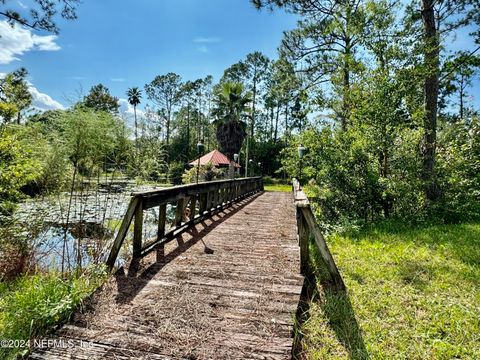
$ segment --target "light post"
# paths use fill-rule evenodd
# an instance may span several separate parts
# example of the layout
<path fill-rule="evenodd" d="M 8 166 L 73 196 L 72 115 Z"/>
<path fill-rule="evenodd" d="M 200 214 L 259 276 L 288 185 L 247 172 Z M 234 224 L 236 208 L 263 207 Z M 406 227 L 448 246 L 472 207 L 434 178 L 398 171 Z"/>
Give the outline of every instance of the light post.
<path fill-rule="evenodd" d="M 301 143 L 297 149 L 298 151 L 299 160 L 300 158 L 299 165 L 299 172 L 298 179 L 299 183 L 300 183 L 302 172 L 302 165 L 303 161 L 302 160 L 304 155 L 306 151 L 306 149 Z M 300 185 L 301 187 L 301 184 Z"/>
<path fill-rule="evenodd" d="M 200 159 L 200 156 L 204 151 L 205 146 L 204 145 L 201 141 L 199 141 L 196 146 L 197 148 L 197 155 L 198 157 L 197 170 L 196 182 L 198 185 L 199 179 Z"/>
<path fill-rule="evenodd" d="M 234 165 L 234 181 L 236 177 L 236 164 L 238 163 L 239 155 L 238 153 L 235 153 L 233 156 L 235 164 Z"/>
<path fill-rule="evenodd" d="M 261 162 L 258 162 L 257 165 L 258 165 L 259 175 L 262 176 L 261 166 Z"/>
<path fill-rule="evenodd" d="M 252 169 L 253 164 L 253 160 L 251 158 L 249 161 L 250 168 Z M 252 172 L 252 171 L 251 169 L 250 172 L 250 176 Z"/>

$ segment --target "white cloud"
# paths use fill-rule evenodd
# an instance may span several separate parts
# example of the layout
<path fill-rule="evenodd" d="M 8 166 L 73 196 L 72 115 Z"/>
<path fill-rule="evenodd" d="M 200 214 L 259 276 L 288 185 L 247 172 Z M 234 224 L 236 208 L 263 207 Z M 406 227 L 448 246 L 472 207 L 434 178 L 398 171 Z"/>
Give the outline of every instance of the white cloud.
<path fill-rule="evenodd" d="M 47 94 L 41 92 L 31 84 L 29 84 L 29 90 L 32 95 L 33 99 L 32 106 L 39 110 L 54 110 L 58 109 L 62 110 L 65 109 L 63 105 L 51 97 Z"/>
<path fill-rule="evenodd" d="M 134 110 L 133 106 L 129 103 L 127 99 L 123 98 L 120 98 L 119 101 L 120 106 L 119 111 L 127 126 L 128 127 L 133 130 L 134 129 Z M 137 121 L 141 122 L 141 121 L 146 119 L 146 115 L 145 111 L 142 110 L 137 107 L 136 111 L 137 115 Z M 131 138 L 133 139 L 133 132 L 132 130 Z"/>
<path fill-rule="evenodd" d="M 15 60 L 19 60 L 18 56 L 22 56 L 25 52 L 34 50 L 43 51 L 57 51 L 61 49 L 59 45 L 55 43 L 57 36 L 53 35 L 48 35 L 44 36 L 33 34 L 30 30 L 20 26 L 11 27 L 6 21 L 0 21 L 0 64 L 7 64 Z"/>
<path fill-rule="evenodd" d="M 62 110 L 66 108 L 60 103 L 47 94 L 41 92 L 31 83 L 27 81 L 28 89 L 32 96 L 32 107 L 38 110 L 44 111 L 45 110 L 55 110 L 57 109 Z M 7 74 L 5 73 L 0 73 L 0 79 L 3 79 Z"/>
<path fill-rule="evenodd" d="M 209 51 L 208 47 L 203 45 L 199 46 L 197 46 L 197 51 L 203 53 L 208 53 Z"/>
<path fill-rule="evenodd" d="M 194 44 L 195 43 L 216 43 L 221 42 L 221 39 L 217 37 L 197 37 L 193 39 Z"/>
<path fill-rule="evenodd" d="M 115 82 L 125 82 L 125 79 L 123 78 L 113 78 L 111 79 L 110 80 L 110 81 Z"/>
<path fill-rule="evenodd" d="M 129 103 L 127 99 L 121 98 L 119 100 L 120 107 L 119 111 L 124 114 L 130 117 L 134 115 L 134 110 L 133 106 Z M 145 112 L 141 110 L 137 107 L 136 111 L 137 115 L 137 118 L 145 118 Z"/>

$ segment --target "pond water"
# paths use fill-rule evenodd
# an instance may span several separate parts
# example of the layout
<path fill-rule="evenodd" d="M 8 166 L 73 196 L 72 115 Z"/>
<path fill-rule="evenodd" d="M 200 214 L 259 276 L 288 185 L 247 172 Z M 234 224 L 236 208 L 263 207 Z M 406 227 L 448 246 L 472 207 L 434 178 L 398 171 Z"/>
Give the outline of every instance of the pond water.
<path fill-rule="evenodd" d="M 99 263 L 105 261 L 117 232 L 128 206 L 132 192 L 159 189 L 154 186 L 144 186 L 140 187 L 128 187 L 120 190 L 116 187 L 112 193 L 100 188 L 100 191 L 76 192 L 71 198 L 66 194 L 29 200 L 21 203 L 14 215 L 17 222 L 24 225 L 31 243 L 33 258 L 35 265 L 41 268 L 49 268 L 62 269 L 62 263 L 65 268 L 73 268 L 80 263 L 83 267 L 93 263 Z M 150 239 L 156 236 L 158 217 L 158 209 L 154 208 L 144 212 L 144 239 Z M 175 207 L 171 204 L 167 204 L 167 221 L 172 222 L 175 215 Z M 120 259 L 121 264 L 128 256 L 132 249 L 126 249 Z"/>

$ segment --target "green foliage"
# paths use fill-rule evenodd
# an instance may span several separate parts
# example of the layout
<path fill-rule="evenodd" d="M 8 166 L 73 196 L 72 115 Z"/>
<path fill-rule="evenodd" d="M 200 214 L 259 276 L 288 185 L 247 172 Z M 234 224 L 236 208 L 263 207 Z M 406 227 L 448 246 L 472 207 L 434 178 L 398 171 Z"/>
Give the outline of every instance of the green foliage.
<path fill-rule="evenodd" d="M 438 151 L 438 161 L 439 177 L 444 194 L 442 201 L 433 211 L 439 211 L 436 215 L 445 218 L 450 222 L 455 221 L 480 219 L 480 126 L 478 118 L 474 118 L 470 123 L 463 120 L 445 126 L 445 131 L 441 132 Z"/>
<path fill-rule="evenodd" d="M 250 93 L 244 93 L 243 85 L 241 83 L 225 82 L 216 95 L 216 106 L 212 113 L 215 117 L 215 124 L 217 128 L 216 134 L 217 140 L 220 146 L 220 151 L 225 154 L 228 158 L 233 159 L 233 154 L 239 153 L 246 135 L 247 124 L 243 119 L 247 110 L 247 104 L 252 101 Z"/>
<path fill-rule="evenodd" d="M 21 194 L 20 189 L 30 181 L 34 180 L 41 173 L 41 165 L 39 161 L 32 156 L 35 144 L 22 144 L 17 135 L 17 128 L 13 127 L 9 127 L 0 131 L 0 207 L 3 201 L 14 200 L 18 199 Z"/>
<path fill-rule="evenodd" d="M 145 85 L 145 92 L 150 100 L 160 107 L 160 111 L 166 120 L 166 145 L 168 146 L 170 141 L 171 123 L 174 107 L 179 103 L 180 99 L 179 95 L 181 88 L 181 78 L 178 74 L 172 73 L 168 73 L 168 74 L 156 76 L 150 83 Z"/>
<path fill-rule="evenodd" d="M 25 184 L 21 189 L 22 193 L 32 196 L 39 194 L 48 194 L 63 189 L 69 176 L 71 173 L 68 160 L 66 159 L 62 141 L 55 135 L 51 132 L 47 133 L 45 128 L 49 126 L 43 123 L 29 122 L 26 126 L 17 128 L 17 136 L 23 148 L 33 147 L 29 155 L 39 163 L 39 172 Z"/>
<path fill-rule="evenodd" d="M 58 33 L 59 30 L 54 18 L 59 15 L 64 19 L 69 20 L 73 20 L 77 18 L 76 12 L 76 8 L 80 0 L 61 0 L 55 1 L 35 0 L 29 3 L 29 6 L 14 6 L 10 8 L 5 5 L 6 1 L 0 1 L 0 15 L 5 18 L 10 25 L 19 25 L 31 27 L 31 28 L 44 30 L 55 33 Z"/>
<path fill-rule="evenodd" d="M 354 219 L 358 217 L 363 218 L 369 215 L 372 209 L 377 210 L 379 193 L 378 176 L 371 161 L 370 155 L 367 151 L 365 142 L 355 133 L 333 133 L 328 127 L 320 131 L 313 129 L 305 131 L 299 139 L 283 151 L 285 158 L 283 162 L 284 168 L 292 178 L 299 176 L 301 183 L 305 184 L 307 179 L 312 179 L 311 196 L 320 205 L 322 213 L 322 222 L 336 223 L 343 217 Z M 298 159 L 297 146 L 301 143 L 309 150 L 302 160 Z M 298 175 L 301 169 L 303 174 Z"/>
<path fill-rule="evenodd" d="M 118 110 L 120 106 L 118 98 L 115 97 L 110 94 L 109 89 L 102 84 L 97 84 L 91 88 L 89 94 L 85 96 L 83 100 L 79 105 L 92 109 L 96 111 L 101 111 L 108 112 L 114 114 L 118 113 Z"/>
<path fill-rule="evenodd" d="M 132 167 L 132 176 L 139 176 L 143 179 L 148 181 L 165 182 L 168 169 L 168 166 L 166 161 L 167 153 L 163 144 L 159 141 L 154 139 L 154 140 L 146 142 L 141 142 L 140 145 L 141 152 L 135 168 Z"/>
<path fill-rule="evenodd" d="M 30 276 L 23 276 L 10 283 L 1 283 L 0 292 L 0 335 L 1 339 L 24 340 L 40 337 L 54 326 L 67 320 L 72 313 L 85 297 L 91 294 L 103 281 L 106 273 L 102 266 L 88 268 L 85 273 L 79 276 L 73 276 L 63 279 L 60 274 L 54 273 L 41 274 Z M 25 354 L 27 348 L 15 348 L 1 347 L 0 356 L 4 359 L 14 359 L 17 354 Z"/>
<path fill-rule="evenodd" d="M 28 73 L 25 68 L 21 68 L 13 72 L 7 74 L 4 78 L 0 79 L 0 100 L 2 104 L 0 108 L 0 116 L 2 116 L 4 122 L 7 123 L 11 121 L 14 115 L 17 115 L 17 121 L 19 124 L 20 120 L 21 112 L 31 105 L 33 99 L 28 87 L 26 79 Z"/>
<path fill-rule="evenodd" d="M 337 132 L 327 127 L 320 129 L 311 128 L 294 138 L 289 147 L 283 150 L 283 168 L 292 177 L 298 176 L 302 164 L 301 180 L 303 184 L 309 183 L 307 189 L 325 228 L 329 229 L 374 221 L 386 217 L 398 217 L 415 221 L 442 221 L 449 222 L 478 219 L 480 211 L 479 149 L 479 127 L 477 118 L 467 122 L 461 121 L 454 123 L 443 122 L 439 136 L 437 180 L 443 192 L 442 201 L 429 206 L 423 190 L 423 183 L 419 177 L 421 166 L 417 149 L 422 135 L 420 130 L 411 125 L 415 120 L 406 120 L 400 115 L 380 116 L 381 109 L 386 107 L 378 104 L 373 96 L 369 101 L 370 106 L 365 106 L 365 111 L 360 107 L 355 110 L 354 115 L 355 120 L 346 131 Z M 307 153 L 300 162 L 296 149 L 301 142 L 307 149 Z"/>
<path fill-rule="evenodd" d="M 123 124 L 109 113 L 96 111 L 84 108 L 78 108 L 73 110 L 65 112 L 62 118 L 62 141 L 66 156 L 70 161 L 74 167 L 78 169 L 83 174 L 88 175 L 95 171 L 101 170 L 106 156 L 114 153 L 119 147 L 126 150 L 124 145 L 118 143 L 123 142 L 123 138 L 126 134 L 122 130 Z"/>
<path fill-rule="evenodd" d="M 309 317 L 300 327 L 303 356 L 309 359 L 401 359 L 450 359 L 454 358 L 475 359 L 480 356 L 478 311 L 480 268 L 480 223 L 471 223 L 413 227 L 398 221 L 388 221 L 357 232 L 330 236 L 327 240 L 348 289 L 348 293 L 336 293 L 324 284 L 327 279 L 325 269 L 311 248 L 316 271 L 318 296 L 309 301 Z"/>
<path fill-rule="evenodd" d="M 19 111 L 16 105 L 8 102 L 0 101 L 0 116 L 5 123 L 9 123 L 18 112 Z"/>
<path fill-rule="evenodd" d="M 210 163 L 200 167 L 198 174 L 199 182 L 204 182 L 216 180 L 222 180 L 226 178 L 227 174 L 227 169 L 220 169 L 215 167 Z M 196 183 L 197 175 L 197 168 L 199 167 L 195 166 L 190 169 L 184 172 L 182 176 L 182 182 L 185 184 Z"/>
<path fill-rule="evenodd" d="M 128 133 L 123 123 L 106 112 L 97 112 L 84 107 L 65 111 L 53 111 L 35 115 L 29 120 L 26 126 L 11 126 L 4 128 L 0 134 L 0 156 L 3 160 L 0 164 L 0 198 L 5 208 L 5 201 L 17 200 L 23 194 L 29 195 L 46 194 L 58 191 L 65 187 L 74 169 L 85 177 L 97 174 L 110 167 L 117 169 L 125 169 L 127 165 L 127 158 L 130 147 L 128 140 Z"/>
<path fill-rule="evenodd" d="M 173 162 L 169 164 L 168 169 L 168 180 L 174 185 L 180 185 L 182 182 L 182 176 L 185 169 L 185 164 L 181 162 Z"/>
<path fill-rule="evenodd" d="M 257 142 L 253 148 L 252 146 L 252 156 L 256 161 L 261 163 L 261 169 L 258 169 L 258 163 L 255 170 L 256 170 L 257 175 L 267 175 L 274 176 L 276 171 L 281 167 L 281 158 L 280 154 L 285 146 L 282 142 L 275 142 L 271 140 L 261 142 Z"/>

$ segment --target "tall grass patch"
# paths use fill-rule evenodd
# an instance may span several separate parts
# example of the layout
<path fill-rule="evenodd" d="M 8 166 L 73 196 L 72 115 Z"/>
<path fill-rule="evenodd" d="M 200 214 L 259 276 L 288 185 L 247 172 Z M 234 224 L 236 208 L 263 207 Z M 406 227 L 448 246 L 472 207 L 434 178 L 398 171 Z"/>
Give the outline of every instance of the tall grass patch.
<path fill-rule="evenodd" d="M 330 290 L 321 265 L 314 255 L 312 260 L 316 265 L 316 287 L 318 296 L 309 301 L 305 321 L 300 326 L 301 357 L 311 359 L 455 359 L 480 359 L 480 223 L 421 226 L 412 227 L 396 222 L 385 222 L 357 232 L 332 235 L 327 240 L 347 287 L 347 293 L 336 293 Z"/>
<path fill-rule="evenodd" d="M 91 267 L 83 274 L 62 278 L 61 274 L 53 273 L 30 275 L 25 275 L 13 281 L 0 283 L 0 339 L 7 340 L 26 340 L 43 336 L 56 325 L 66 321 L 84 298 L 93 292 L 101 283 L 105 277 L 104 267 Z M 1 347 L 0 352 L 0 359 L 14 359 L 17 355 L 26 353 L 28 348 L 13 348 Z"/>

